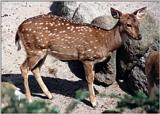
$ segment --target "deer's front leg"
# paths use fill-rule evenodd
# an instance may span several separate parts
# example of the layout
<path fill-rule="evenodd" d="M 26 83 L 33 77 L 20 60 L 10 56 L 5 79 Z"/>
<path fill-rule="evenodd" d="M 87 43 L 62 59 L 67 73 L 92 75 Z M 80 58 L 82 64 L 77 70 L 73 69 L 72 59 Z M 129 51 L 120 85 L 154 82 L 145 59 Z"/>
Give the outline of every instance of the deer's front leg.
<path fill-rule="evenodd" d="M 93 107 L 97 106 L 96 105 L 96 98 L 93 86 L 94 77 L 93 64 L 92 62 L 86 61 L 84 62 L 83 63 L 84 67 L 86 76 L 87 84 L 88 82 L 89 95 L 90 101 Z"/>

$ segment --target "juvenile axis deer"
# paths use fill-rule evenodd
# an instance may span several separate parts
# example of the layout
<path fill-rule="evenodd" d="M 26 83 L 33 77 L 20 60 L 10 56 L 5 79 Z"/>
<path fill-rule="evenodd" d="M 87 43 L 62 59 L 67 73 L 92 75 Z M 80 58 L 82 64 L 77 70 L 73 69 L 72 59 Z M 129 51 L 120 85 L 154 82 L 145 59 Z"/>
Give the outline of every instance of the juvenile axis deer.
<path fill-rule="evenodd" d="M 26 60 L 24 62 L 20 67 L 24 81 L 24 85 L 27 99 L 31 100 L 31 95 L 30 90 L 28 84 L 28 71 L 31 70 L 42 90 L 49 99 L 52 99 L 52 95 L 49 91 L 41 78 L 40 69 L 47 55 L 49 54 L 60 60 L 78 60 L 82 62 L 84 66 L 89 92 L 89 96 L 92 106 L 96 106 L 96 98 L 95 93 L 93 88 L 94 74 L 93 68 L 95 63 L 100 62 L 104 60 L 109 56 L 110 56 L 113 51 L 121 46 L 124 40 L 122 36 L 126 34 L 130 35 L 133 39 L 138 40 L 142 39 L 139 29 L 139 24 L 138 19 L 142 18 L 143 12 L 147 7 L 144 7 L 130 14 L 123 14 L 119 11 L 111 7 L 111 13 L 114 19 L 118 19 L 118 23 L 110 30 L 106 30 L 102 28 L 89 24 L 81 23 L 74 22 L 74 21 L 52 15 L 42 15 L 31 18 L 24 21 L 19 27 L 16 36 L 15 43 L 18 44 L 18 51 L 21 47 L 20 46 L 19 40 L 21 40 L 27 54 Z"/>
<path fill-rule="evenodd" d="M 155 52 L 151 52 L 146 59 L 145 71 L 147 78 L 148 86 L 148 90 L 149 96 L 154 97 L 155 97 L 155 93 L 156 95 L 159 91 L 159 88 L 160 74 L 159 75 L 160 71 L 160 66 L 159 68 L 160 61 L 159 63 L 160 56 L 160 52 L 156 51 Z"/>

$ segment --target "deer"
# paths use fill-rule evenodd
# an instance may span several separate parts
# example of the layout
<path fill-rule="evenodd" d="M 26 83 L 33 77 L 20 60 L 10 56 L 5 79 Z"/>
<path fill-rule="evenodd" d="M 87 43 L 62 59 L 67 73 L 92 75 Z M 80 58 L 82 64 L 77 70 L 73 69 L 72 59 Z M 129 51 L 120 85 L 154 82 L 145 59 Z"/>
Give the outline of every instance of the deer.
<path fill-rule="evenodd" d="M 31 71 L 35 77 L 39 85 L 46 96 L 50 99 L 54 98 L 51 93 L 46 86 L 41 77 L 40 69 L 44 62 L 47 55 L 50 55 L 60 60 L 77 60 L 82 62 L 85 71 L 85 75 L 87 82 L 89 94 L 89 99 L 92 107 L 96 107 L 96 96 L 94 90 L 93 84 L 95 72 L 94 74 L 94 64 L 100 62 L 104 61 L 107 57 L 111 56 L 112 52 L 120 47 L 123 43 L 125 39 L 122 36 L 127 33 L 131 38 L 137 40 L 141 40 L 142 36 L 139 29 L 139 20 L 144 16 L 144 12 L 147 7 L 144 7 L 137 10 L 132 13 L 125 13 L 125 14 L 120 11 L 110 7 L 112 18 L 119 20 L 112 29 L 108 30 L 86 23 L 77 22 L 66 18 L 54 15 L 50 15 L 46 14 L 40 15 L 27 19 L 20 24 L 16 33 L 15 39 L 15 43 L 20 51 L 21 47 L 20 40 L 26 52 L 26 58 L 24 62 L 20 65 L 20 69 L 24 80 L 24 85 L 26 98 L 30 101 L 32 101 L 31 93 L 29 87 L 28 76 L 28 72 Z"/>
<path fill-rule="evenodd" d="M 147 77 L 148 87 L 148 94 L 149 96 L 154 98 L 157 93 L 159 92 L 159 88 L 160 74 L 159 75 L 160 71 L 159 62 L 160 56 L 160 52 L 156 51 L 154 51 L 150 53 L 149 54 L 146 58 L 145 67 L 145 72 Z"/>

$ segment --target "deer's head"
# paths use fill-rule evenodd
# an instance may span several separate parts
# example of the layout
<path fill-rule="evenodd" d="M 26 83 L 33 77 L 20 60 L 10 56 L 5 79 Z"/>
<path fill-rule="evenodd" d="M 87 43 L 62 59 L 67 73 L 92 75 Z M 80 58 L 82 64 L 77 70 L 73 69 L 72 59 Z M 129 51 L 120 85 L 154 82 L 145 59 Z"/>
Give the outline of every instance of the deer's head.
<path fill-rule="evenodd" d="M 111 13 L 113 17 L 114 18 L 119 20 L 118 24 L 119 23 L 120 24 L 122 32 L 125 32 L 126 33 L 133 38 L 133 39 L 138 40 L 142 39 L 142 37 L 140 33 L 139 26 L 139 20 L 143 18 L 144 16 L 144 11 L 146 8 L 147 7 L 142 7 L 144 8 L 139 9 L 134 12 L 129 14 L 130 13 L 124 14 L 121 12 L 113 8 L 111 8 Z"/>

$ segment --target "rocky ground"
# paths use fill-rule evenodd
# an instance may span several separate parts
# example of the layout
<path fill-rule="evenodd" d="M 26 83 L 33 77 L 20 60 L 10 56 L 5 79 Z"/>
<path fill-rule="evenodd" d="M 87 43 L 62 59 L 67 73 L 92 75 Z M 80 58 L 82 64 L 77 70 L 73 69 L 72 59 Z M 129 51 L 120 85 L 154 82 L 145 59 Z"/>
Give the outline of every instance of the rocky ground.
<path fill-rule="evenodd" d="M 52 103 L 53 106 L 58 108 L 62 114 L 63 113 L 67 110 L 67 107 L 73 102 L 77 100 L 75 97 L 75 92 L 80 89 L 87 89 L 86 86 L 87 88 L 86 82 L 79 79 L 76 80 L 68 76 L 67 75 L 64 79 L 58 78 L 60 77 L 56 78 L 51 77 L 43 76 L 43 79 L 49 89 L 54 97 L 52 100 L 48 100 L 42 92 L 33 76 L 30 76 L 29 80 L 30 84 L 30 88 L 33 94 L 33 99 L 36 100 L 43 99 L 47 101 Z M 92 113 L 99 114 L 104 111 L 107 110 L 114 110 L 117 104 L 118 99 L 114 98 L 110 98 L 108 95 L 114 94 L 119 96 L 123 96 L 125 94 L 119 87 L 116 82 L 111 85 L 112 86 L 106 87 L 95 85 L 95 89 L 98 91 L 97 98 L 97 107 L 95 108 L 91 107 L 89 101 L 88 97 L 84 100 L 79 102 L 78 104 L 72 112 L 72 114 L 81 113 L 89 114 Z M 16 75 L 11 74 L 13 75 L 2 75 L 2 82 L 7 82 L 11 83 L 15 85 L 23 91 L 24 89 L 23 84 L 23 80 L 21 76 L 22 75 L 14 74 Z"/>

